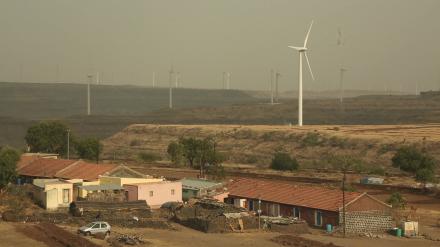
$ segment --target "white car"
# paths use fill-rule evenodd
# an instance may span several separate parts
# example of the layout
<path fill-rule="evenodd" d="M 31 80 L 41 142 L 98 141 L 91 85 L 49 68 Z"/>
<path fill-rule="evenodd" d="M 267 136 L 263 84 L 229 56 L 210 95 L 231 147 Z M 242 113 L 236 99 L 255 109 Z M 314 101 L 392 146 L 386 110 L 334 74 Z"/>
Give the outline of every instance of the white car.
<path fill-rule="evenodd" d="M 94 235 L 98 233 L 102 233 L 108 235 L 109 235 L 111 230 L 111 225 L 110 227 L 109 223 L 102 221 L 95 221 L 97 222 L 93 222 L 81 227 L 78 229 L 78 233 L 86 235 L 86 236 L 90 235 Z"/>

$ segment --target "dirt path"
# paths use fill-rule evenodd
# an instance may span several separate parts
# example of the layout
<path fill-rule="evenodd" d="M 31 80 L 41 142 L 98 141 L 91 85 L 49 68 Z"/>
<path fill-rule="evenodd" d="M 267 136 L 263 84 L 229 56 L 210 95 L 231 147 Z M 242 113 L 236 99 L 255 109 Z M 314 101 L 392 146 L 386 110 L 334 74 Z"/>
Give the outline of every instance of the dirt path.
<path fill-rule="evenodd" d="M 100 245 L 94 243 L 85 238 L 84 238 L 77 234 L 67 231 L 56 225 L 48 223 L 43 223 L 33 224 L 27 223 L 29 224 L 15 224 L 14 226 L 16 231 L 24 235 L 29 238 L 42 242 L 49 246 L 58 247 L 99 247 Z"/>
<path fill-rule="evenodd" d="M 35 240 L 31 238 L 20 232 L 16 231 L 15 224 L 10 223 L 0 222 L 0 246 L 24 246 L 41 247 L 45 247 L 50 246 L 40 241 Z"/>
<path fill-rule="evenodd" d="M 399 238 L 391 236 L 387 236 L 381 239 L 359 238 L 343 238 L 326 236 L 313 234 L 306 234 L 301 236 L 308 239 L 329 243 L 330 242 L 336 245 L 344 247 L 406 247 L 404 246 L 412 247 L 440 247 L 440 242 L 421 239 L 415 239 Z"/>

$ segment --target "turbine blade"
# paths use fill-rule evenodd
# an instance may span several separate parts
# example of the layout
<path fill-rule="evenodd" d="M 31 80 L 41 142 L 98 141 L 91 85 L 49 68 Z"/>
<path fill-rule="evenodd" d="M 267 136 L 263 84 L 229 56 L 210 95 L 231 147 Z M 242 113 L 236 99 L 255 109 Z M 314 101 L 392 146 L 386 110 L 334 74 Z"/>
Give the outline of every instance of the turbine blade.
<path fill-rule="evenodd" d="M 315 80 L 311 67 L 309 61 L 307 54 L 307 52 L 304 52 L 304 56 L 305 56 L 308 67 L 313 81 L 314 80 Z"/>
<path fill-rule="evenodd" d="M 309 36 L 314 22 L 313 19 L 308 30 L 304 43 L 304 47 L 306 47 Z"/>
<path fill-rule="evenodd" d="M 287 46 L 289 47 L 287 48 L 291 48 L 296 50 L 299 51 L 303 49 L 303 47 Z"/>

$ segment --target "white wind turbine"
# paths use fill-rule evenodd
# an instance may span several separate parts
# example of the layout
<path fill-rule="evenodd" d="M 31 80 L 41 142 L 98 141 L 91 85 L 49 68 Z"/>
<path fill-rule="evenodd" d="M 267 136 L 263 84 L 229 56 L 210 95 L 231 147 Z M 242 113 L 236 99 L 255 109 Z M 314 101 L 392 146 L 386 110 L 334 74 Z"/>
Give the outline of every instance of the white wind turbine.
<path fill-rule="evenodd" d="M 304 44 L 302 47 L 288 46 L 290 48 L 297 50 L 299 53 L 299 74 L 298 95 L 298 126 L 302 126 L 303 124 L 302 112 L 303 108 L 302 104 L 303 92 L 302 86 L 303 82 L 302 70 L 302 53 L 306 59 L 307 64 L 312 78 L 314 81 L 314 76 L 307 55 L 307 43 L 313 23 L 313 21 L 312 21 L 308 30 L 307 34 L 305 38 Z"/>

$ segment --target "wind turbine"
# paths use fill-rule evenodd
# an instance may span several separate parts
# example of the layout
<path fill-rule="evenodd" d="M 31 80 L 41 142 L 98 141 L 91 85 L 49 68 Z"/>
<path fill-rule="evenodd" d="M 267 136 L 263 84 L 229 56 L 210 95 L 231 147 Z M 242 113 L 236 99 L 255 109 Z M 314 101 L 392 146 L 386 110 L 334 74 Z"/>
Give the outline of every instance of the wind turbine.
<path fill-rule="evenodd" d="M 276 72 L 275 77 L 275 100 L 278 104 L 279 98 L 279 86 L 278 88 L 279 77 L 281 77 L 281 74 L 278 72 Z"/>
<path fill-rule="evenodd" d="M 340 80 L 339 91 L 340 89 L 339 96 L 339 101 L 342 106 L 344 95 L 343 79 L 344 73 L 348 70 L 343 66 L 343 62 L 341 62 L 340 69 Z M 341 49 L 342 50 L 342 47 L 344 43 L 342 32 L 341 28 L 338 28 L 338 37 L 337 44 Z"/>
<path fill-rule="evenodd" d="M 152 81 L 152 85 L 154 89 L 156 86 L 156 72 L 153 72 Z"/>
<path fill-rule="evenodd" d="M 173 66 L 171 66 L 171 68 L 169 72 L 169 109 L 172 109 L 173 107 L 172 90 L 172 80 L 174 73 Z"/>
<path fill-rule="evenodd" d="M 303 54 L 305 58 L 312 78 L 314 81 L 314 76 L 307 55 L 307 44 L 311 29 L 313 25 L 313 21 L 312 21 L 309 28 L 305 38 L 304 44 L 302 47 L 290 46 L 287 47 L 294 49 L 299 52 L 299 73 L 298 94 L 298 126 L 302 126 L 303 124 L 303 115 L 302 111 L 303 105 L 302 106 L 303 96 L 302 87 L 303 81 L 302 70 L 302 56 Z"/>
<path fill-rule="evenodd" d="M 271 69 L 270 74 L 270 95 L 271 99 L 270 100 L 270 104 L 273 105 L 274 103 L 274 84 L 273 86 L 274 82 L 274 71 L 275 70 Z"/>
<path fill-rule="evenodd" d="M 87 93 L 87 115 L 90 116 L 91 114 L 91 107 L 90 96 L 91 98 L 90 91 L 90 85 L 93 79 L 93 75 L 88 75 Z"/>

